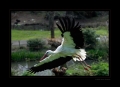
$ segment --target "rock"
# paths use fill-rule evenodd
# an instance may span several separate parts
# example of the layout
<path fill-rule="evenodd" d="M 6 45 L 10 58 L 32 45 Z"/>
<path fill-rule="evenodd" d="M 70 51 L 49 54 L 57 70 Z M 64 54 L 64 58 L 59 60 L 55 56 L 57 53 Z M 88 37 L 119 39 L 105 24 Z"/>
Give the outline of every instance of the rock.
<path fill-rule="evenodd" d="M 53 76 L 53 74 L 51 70 L 43 70 L 45 71 L 38 72 L 34 75 L 38 76 Z"/>
<path fill-rule="evenodd" d="M 74 64 L 73 60 L 71 60 L 66 63 L 67 67 L 73 66 L 75 63 Z"/>

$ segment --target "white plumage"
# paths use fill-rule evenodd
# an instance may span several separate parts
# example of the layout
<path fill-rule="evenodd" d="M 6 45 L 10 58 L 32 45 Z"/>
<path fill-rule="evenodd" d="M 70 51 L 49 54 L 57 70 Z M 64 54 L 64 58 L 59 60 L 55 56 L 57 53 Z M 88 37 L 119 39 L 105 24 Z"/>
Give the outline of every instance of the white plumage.
<path fill-rule="evenodd" d="M 46 51 L 45 56 L 49 56 L 45 58 L 44 56 L 43 59 L 45 60 L 40 59 L 42 60 L 39 61 L 44 63 L 48 61 L 48 59 L 51 60 L 58 59 L 56 58 L 68 56 L 72 56 L 74 61 L 77 61 L 75 60 L 80 61 L 84 61 L 86 58 L 86 53 L 84 49 L 75 49 L 74 46 L 75 48 L 75 43 L 73 41 L 71 36 L 70 38 L 70 32 L 66 32 L 65 34 L 64 32 L 64 38 L 62 38 L 62 40 L 61 45 L 57 47 L 55 51 L 50 50 Z M 76 55 L 80 55 L 82 59 L 76 57 L 79 57 Z"/>

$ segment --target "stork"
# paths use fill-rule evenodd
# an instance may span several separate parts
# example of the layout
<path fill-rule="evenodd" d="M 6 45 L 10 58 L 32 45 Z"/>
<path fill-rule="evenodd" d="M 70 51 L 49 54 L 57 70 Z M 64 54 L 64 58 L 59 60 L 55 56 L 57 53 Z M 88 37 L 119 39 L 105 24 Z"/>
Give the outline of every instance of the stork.
<path fill-rule="evenodd" d="M 64 64 L 72 59 L 75 61 L 79 61 L 81 62 L 83 67 L 85 68 L 83 69 L 89 70 L 90 66 L 84 61 L 86 58 L 86 52 L 84 48 L 84 39 L 83 34 L 81 29 L 81 25 L 79 25 L 79 21 L 76 25 L 74 19 L 71 20 L 70 18 L 66 17 L 61 17 L 59 18 L 60 24 L 56 23 L 56 24 L 61 32 L 62 40 L 61 45 L 57 47 L 58 48 L 54 51 L 50 50 L 47 50 L 43 57 L 40 60 L 38 64 L 34 65 L 34 67 L 32 67 L 28 70 L 34 73 L 45 70 L 46 69 L 51 69 L 59 66 Z"/>

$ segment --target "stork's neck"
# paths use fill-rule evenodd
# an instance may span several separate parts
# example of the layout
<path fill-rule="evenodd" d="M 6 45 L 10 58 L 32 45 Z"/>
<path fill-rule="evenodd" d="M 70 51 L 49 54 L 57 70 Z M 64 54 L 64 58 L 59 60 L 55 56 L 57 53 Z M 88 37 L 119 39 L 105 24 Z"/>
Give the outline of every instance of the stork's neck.
<path fill-rule="evenodd" d="M 61 45 L 57 47 L 55 51 L 53 51 L 53 53 L 57 53 L 61 51 L 62 49 L 63 44 L 64 42 L 64 38 L 62 38 L 62 40 Z"/>
<path fill-rule="evenodd" d="M 51 50 L 50 54 L 53 54 L 55 52 Z"/>
<path fill-rule="evenodd" d="M 62 46 L 64 42 L 64 38 L 62 38 L 62 40 L 61 44 Z"/>

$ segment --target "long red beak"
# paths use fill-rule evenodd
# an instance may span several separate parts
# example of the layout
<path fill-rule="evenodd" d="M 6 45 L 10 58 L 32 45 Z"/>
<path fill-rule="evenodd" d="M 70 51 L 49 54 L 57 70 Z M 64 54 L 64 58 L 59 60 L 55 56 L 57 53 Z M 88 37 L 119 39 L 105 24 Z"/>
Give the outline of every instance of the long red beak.
<path fill-rule="evenodd" d="M 46 58 L 47 56 L 47 54 L 43 54 L 45 55 L 41 58 L 39 62 Z"/>

